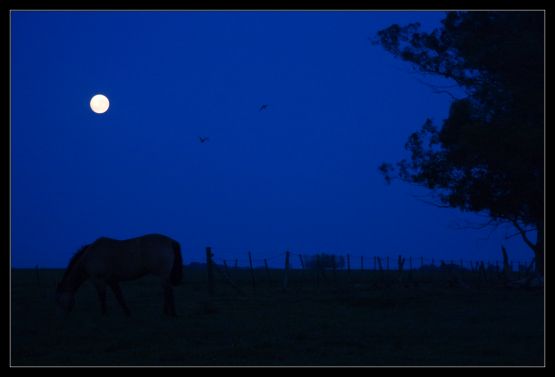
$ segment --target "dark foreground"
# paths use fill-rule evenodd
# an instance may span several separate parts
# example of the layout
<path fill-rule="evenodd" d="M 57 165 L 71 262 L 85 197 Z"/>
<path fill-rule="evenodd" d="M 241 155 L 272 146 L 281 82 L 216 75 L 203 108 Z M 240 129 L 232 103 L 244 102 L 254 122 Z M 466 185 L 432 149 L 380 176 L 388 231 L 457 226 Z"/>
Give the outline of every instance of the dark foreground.
<path fill-rule="evenodd" d="M 57 314 L 54 302 L 55 281 L 61 277 L 62 270 L 16 270 L 12 270 L 11 309 L 11 366 L 64 365 L 164 365 L 187 366 L 238 365 L 360 365 L 364 366 L 441 365 L 544 365 L 544 325 L 543 290 L 509 289 L 490 284 L 472 284 L 468 287 L 451 287 L 442 280 L 420 276 L 419 284 L 401 284 L 392 280 L 379 281 L 369 272 L 354 274 L 348 280 L 346 275 L 326 281 L 316 280 L 310 271 L 293 271 L 288 291 L 281 290 L 281 271 L 272 271 L 272 277 L 258 270 L 256 291 L 252 290 L 249 272 L 245 270 L 230 271 L 231 277 L 244 291 L 243 296 L 222 280 L 217 281 L 215 295 L 210 299 L 205 281 L 205 271 L 185 269 L 185 282 L 175 290 L 178 318 L 165 318 L 162 314 L 162 293 L 155 280 L 148 278 L 121 284 L 132 313 L 132 318 L 125 318 L 110 291 L 108 298 L 109 314 L 102 318 L 94 289 L 88 282 L 78 292 L 75 309 L 66 320 Z"/>

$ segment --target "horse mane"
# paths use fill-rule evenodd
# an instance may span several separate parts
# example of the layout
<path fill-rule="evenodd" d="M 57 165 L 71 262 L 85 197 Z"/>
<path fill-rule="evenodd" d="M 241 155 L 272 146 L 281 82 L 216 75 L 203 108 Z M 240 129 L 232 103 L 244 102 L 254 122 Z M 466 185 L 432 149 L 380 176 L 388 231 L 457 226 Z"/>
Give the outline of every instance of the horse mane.
<path fill-rule="evenodd" d="M 58 288 L 65 282 L 69 274 L 73 269 L 73 268 L 77 262 L 84 253 L 86 249 L 91 245 L 87 244 L 78 249 L 71 258 L 67 268 L 66 269 L 63 276 Z"/>

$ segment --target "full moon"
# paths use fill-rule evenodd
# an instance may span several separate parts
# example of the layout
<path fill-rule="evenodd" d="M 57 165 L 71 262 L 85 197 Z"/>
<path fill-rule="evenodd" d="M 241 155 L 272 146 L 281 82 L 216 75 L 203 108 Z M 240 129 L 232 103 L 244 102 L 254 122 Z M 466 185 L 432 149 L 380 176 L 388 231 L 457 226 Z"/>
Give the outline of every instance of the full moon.
<path fill-rule="evenodd" d="M 110 104 L 108 98 L 105 96 L 101 94 L 96 94 L 98 95 L 93 96 L 90 101 L 90 106 L 92 110 L 96 113 L 100 114 L 105 113 L 108 109 Z"/>

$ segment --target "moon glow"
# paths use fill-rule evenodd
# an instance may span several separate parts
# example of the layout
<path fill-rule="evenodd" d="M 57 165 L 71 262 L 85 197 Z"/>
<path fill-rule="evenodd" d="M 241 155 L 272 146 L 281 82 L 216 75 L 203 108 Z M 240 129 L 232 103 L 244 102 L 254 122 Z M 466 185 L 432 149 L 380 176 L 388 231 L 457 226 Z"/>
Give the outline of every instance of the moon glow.
<path fill-rule="evenodd" d="M 107 97 L 101 94 L 96 94 L 98 95 L 93 96 L 90 101 L 90 106 L 92 110 L 96 113 L 100 114 L 105 113 L 108 109 L 110 105 L 109 101 Z"/>

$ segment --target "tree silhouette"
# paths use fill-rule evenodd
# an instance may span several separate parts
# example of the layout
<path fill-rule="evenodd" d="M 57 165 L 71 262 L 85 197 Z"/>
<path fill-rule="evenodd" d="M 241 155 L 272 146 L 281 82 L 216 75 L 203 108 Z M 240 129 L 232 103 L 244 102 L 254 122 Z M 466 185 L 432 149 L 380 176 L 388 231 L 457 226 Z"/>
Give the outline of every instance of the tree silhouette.
<path fill-rule="evenodd" d="M 420 130 L 410 135 L 405 147 L 411 156 L 394 164 L 384 163 L 379 168 L 388 183 L 395 178 L 429 188 L 438 205 L 487 214 L 492 224 L 508 222 L 514 225 L 525 242 L 535 252 L 536 270 L 543 275 L 544 246 L 544 13 L 535 11 L 515 12 L 448 12 L 442 22 L 442 26 L 429 33 L 420 32 L 420 25 L 416 23 L 405 26 L 393 25 L 379 32 L 375 41 L 395 56 L 410 63 L 423 74 L 439 75 L 453 80 L 466 92 L 466 97 L 452 101 L 448 117 L 439 128 L 428 119 Z M 536 230 L 537 238 L 535 243 L 528 236 L 529 230 Z"/>

